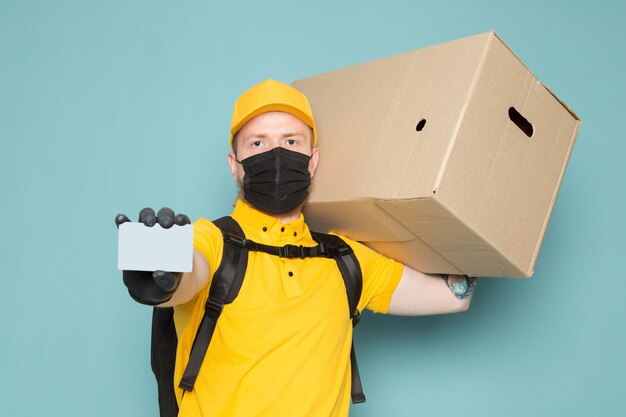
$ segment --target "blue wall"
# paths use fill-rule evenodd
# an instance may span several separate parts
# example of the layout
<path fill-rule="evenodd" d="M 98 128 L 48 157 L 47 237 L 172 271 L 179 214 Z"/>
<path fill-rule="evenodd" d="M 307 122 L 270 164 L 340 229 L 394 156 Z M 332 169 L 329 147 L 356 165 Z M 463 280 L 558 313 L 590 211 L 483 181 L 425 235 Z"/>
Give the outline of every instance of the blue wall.
<path fill-rule="evenodd" d="M 229 211 L 235 192 L 225 160 L 231 108 L 238 93 L 268 77 L 287 81 L 494 29 L 541 80 L 578 113 L 584 123 L 570 161 L 532 279 L 483 279 L 468 313 L 452 316 L 405 318 L 368 315 L 358 331 L 357 340 L 368 403 L 354 408 L 352 416 L 543 416 L 626 416 L 625 394 L 626 348 L 623 253 L 626 248 L 625 136 L 626 12 L 625 2 L 487 1 L 338 1 L 221 3 L 194 1 L 0 1 L 0 257 L 2 271 L 0 313 L 0 402 L 3 416 L 153 416 L 157 413 L 155 386 L 149 368 L 149 309 L 130 301 L 116 266 L 116 230 L 112 219 L 118 211 L 135 215 L 143 206 L 170 206 L 191 216 L 214 218 Z"/>

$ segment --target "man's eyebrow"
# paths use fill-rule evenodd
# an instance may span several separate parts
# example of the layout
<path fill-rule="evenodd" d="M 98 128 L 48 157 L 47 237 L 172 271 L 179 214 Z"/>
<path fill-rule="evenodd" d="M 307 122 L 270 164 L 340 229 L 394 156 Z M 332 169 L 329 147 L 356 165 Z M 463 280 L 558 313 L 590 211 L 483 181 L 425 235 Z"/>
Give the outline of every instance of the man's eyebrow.
<path fill-rule="evenodd" d="M 262 134 L 251 134 L 245 137 L 244 140 L 257 139 L 263 139 L 267 138 L 267 135 L 264 133 L 260 133 Z"/>
<path fill-rule="evenodd" d="M 282 134 L 282 137 L 297 136 L 305 136 L 305 134 L 303 132 L 299 131 L 293 131 L 295 132 L 291 132 Z"/>

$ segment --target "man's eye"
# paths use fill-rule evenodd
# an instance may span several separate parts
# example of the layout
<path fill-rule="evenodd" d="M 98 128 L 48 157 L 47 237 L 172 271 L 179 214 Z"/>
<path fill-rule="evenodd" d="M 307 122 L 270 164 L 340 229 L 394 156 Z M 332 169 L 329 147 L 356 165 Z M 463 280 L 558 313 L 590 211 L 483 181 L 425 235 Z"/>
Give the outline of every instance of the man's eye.
<path fill-rule="evenodd" d="M 252 144 L 253 147 L 259 147 L 261 145 L 261 141 L 254 141 Z"/>
<path fill-rule="evenodd" d="M 288 139 L 288 144 L 291 145 L 295 145 L 297 143 L 295 139 Z"/>

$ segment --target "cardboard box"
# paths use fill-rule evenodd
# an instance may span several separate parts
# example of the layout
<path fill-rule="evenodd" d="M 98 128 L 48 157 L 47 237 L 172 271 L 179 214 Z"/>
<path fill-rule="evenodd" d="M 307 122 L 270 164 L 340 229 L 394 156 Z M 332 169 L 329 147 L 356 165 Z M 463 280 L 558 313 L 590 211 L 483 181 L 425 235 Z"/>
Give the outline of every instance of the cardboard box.
<path fill-rule="evenodd" d="M 494 32 L 482 34 L 295 81 L 292 85 L 308 96 L 315 114 L 320 152 L 320 165 L 313 181 L 310 198 L 303 211 L 313 230 L 338 232 L 365 243 L 380 252 L 424 272 L 461 273 L 476 276 L 507 277 L 531 277 L 548 222 L 580 124 L 578 117 L 541 84 Z"/>

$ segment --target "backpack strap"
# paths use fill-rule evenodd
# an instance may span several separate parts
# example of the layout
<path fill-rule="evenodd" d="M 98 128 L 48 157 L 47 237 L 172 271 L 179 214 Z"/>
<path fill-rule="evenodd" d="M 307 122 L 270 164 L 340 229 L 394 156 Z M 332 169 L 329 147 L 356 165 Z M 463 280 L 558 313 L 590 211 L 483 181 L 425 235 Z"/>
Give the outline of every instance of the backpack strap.
<path fill-rule="evenodd" d="M 214 224 L 220 228 L 224 237 L 224 245 L 221 263 L 214 274 L 205 307 L 205 313 L 195 337 L 190 354 L 189 360 L 178 388 L 188 391 L 192 391 L 220 315 L 225 304 L 231 303 L 236 297 L 241 287 L 247 266 L 248 250 L 230 240 L 226 236 L 234 236 L 245 241 L 245 235 L 236 221 L 228 216 L 214 221 Z"/>
<path fill-rule="evenodd" d="M 160 417 L 176 417 L 178 414 L 178 406 L 173 385 L 177 343 L 177 336 L 173 318 L 173 307 L 153 307 L 151 342 L 151 366 L 157 382 L 158 390 L 158 400 L 160 413 Z"/>
<path fill-rule="evenodd" d="M 362 273 L 359 262 L 351 247 L 338 236 L 315 232 L 311 232 L 314 239 L 319 244 L 328 248 L 329 253 L 336 261 L 345 284 L 349 307 L 349 315 L 352 321 L 353 327 L 359 323 L 360 319 L 360 312 L 358 309 L 358 304 L 362 291 Z M 366 398 L 364 394 L 358 368 L 354 346 L 354 342 L 352 342 L 351 353 L 351 369 L 352 389 L 351 394 L 353 404 L 365 402 Z"/>

